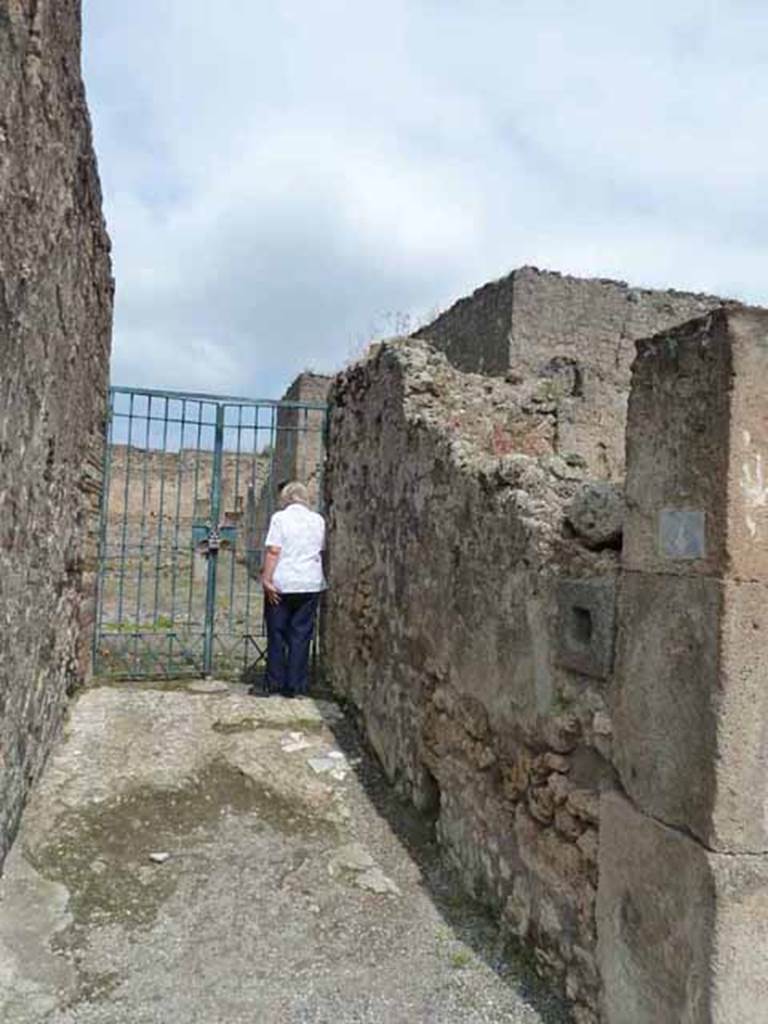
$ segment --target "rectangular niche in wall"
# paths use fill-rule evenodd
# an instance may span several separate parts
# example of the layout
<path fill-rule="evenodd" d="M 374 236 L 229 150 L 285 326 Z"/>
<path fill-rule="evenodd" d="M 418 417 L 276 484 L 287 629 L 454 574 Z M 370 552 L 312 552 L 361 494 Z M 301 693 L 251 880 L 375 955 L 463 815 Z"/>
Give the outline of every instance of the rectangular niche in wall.
<path fill-rule="evenodd" d="M 558 586 L 558 615 L 557 660 L 559 664 L 578 673 L 598 678 L 605 678 L 610 674 L 613 658 L 615 627 L 615 603 L 616 595 L 615 580 L 612 576 L 587 580 L 562 580 Z"/>

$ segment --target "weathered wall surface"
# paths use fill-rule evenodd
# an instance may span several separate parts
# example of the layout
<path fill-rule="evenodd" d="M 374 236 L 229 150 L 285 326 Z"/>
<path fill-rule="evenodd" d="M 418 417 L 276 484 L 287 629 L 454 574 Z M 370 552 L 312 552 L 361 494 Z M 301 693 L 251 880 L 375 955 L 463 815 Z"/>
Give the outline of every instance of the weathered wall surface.
<path fill-rule="evenodd" d="M 540 380 L 540 399 L 556 403 L 558 449 L 583 456 L 594 477 L 617 479 L 623 475 L 626 410 L 635 341 L 699 316 L 724 303 L 720 298 L 706 295 L 635 288 L 621 282 L 599 279 L 582 279 L 525 266 L 465 297 L 417 334 L 445 353 L 453 364 L 466 371 Z"/>
<path fill-rule="evenodd" d="M 606 1020 L 642 1023 L 762 1024 L 768 1004 L 768 578 L 768 492 L 763 469 L 768 452 L 768 419 L 764 403 L 768 384 L 768 310 L 724 310 L 639 344 L 634 374 L 628 430 L 627 514 L 618 617 L 617 665 L 610 700 L 615 736 L 615 760 L 626 797 L 606 794 L 601 807 L 600 896 L 598 918 Z"/>
<path fill-rule="evenodd" d="M 496 907 L 516 934 L 533 942 L 539 962 L 566 984 L 582 1020 L 589 1021 L 596 996 L 594 899 L 596 890 L 598 793 L 601 784 L 612 781 L 610 724 L 603 700 L 612 661 L 614 593 L 622 503 L 612 487 L 583 482 L 583 469 L 555 455 L 555 415 L 534 401 L 536 387 L 460 373 L 425 343 L 388 343 L 338 377 L 332 392 L 327 487 L 331 544 L 326 645 L 330 674 L 341 693 L 359 709 L 364 726 L 389 776 L 421 807 L 435 811 L 440 839 L 471 891 Z"/>
<path fill-rule="evenodd" d="M 74 0 L 40 0 L 35 4 L 0 0 L 0 285 L 0 611 L 0 864 L 10 845 L 28 789 L 39 772 L 61 722 L 68 694 L 81 683 L 89 667 L 103 429 L 106 401 L 112 298 L 108 240 L 102 219 L 100 193 L 80 72 L 80 4 Z"/>
<path fill-rule="evenodd" d="M 537 400 L 539 382 L 462 374 L 423 341 L 385 343 L 337 378 L 332 392 L 328 472 L 331 578 L 325 640 L 330 676 L 354 707 L 391 780 L 436 820 L 438 838 L 470 890 L 493 906 L 512 931 L 532 945 L 538 963 L 567 990 L 576 1021 L 615 1024 L 759 1024 L 768 1002 L 768 770 L 768 555 L 768 488 L 763 470 L 768 453 L 768 311 L 725 308 L 639 343 L 630 402 L 626 497 L 616 484 L 584 479 L 583 460 L 558 454 L 557 408 Z"/>

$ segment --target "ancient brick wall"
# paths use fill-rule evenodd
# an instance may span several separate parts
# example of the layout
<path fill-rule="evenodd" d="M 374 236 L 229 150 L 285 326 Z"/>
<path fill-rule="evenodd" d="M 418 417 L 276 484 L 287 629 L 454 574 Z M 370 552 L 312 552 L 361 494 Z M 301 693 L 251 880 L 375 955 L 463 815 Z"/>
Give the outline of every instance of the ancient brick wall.
<path fill-rule="evenodd" d="M 0 607 L 4 619 L 0 636 L 0 864 L 9 848 L 26 796 L 60 727 L 68 695 L 84 680 L 89 667 L 99 500 L 112 307 L 109 246 L 101 212 L 101 199 L 80 72 L 80 4 L 74 0 L 40 0 L 35 4 L 0 1 L 0 283 Z"/>
<path fill-rule="evenodd" d="M 699 316 L 722 304 L 721 298 L 672 290 L 659 291 L 632 287 L 622 282 L 600 279 L 583 279 L 523 266 L 506 277 L 486 285 L 462 300 L 416 334 L 445 352 L 451 362 L 462 370 L 519 378 L 540 378 L 539 399 L 556 405 L 558 449 L 583 457 L 594 478 L 619 479 L 623 475 L 626 410 L 635 341 Z"/>
<path fill-rule="evenodd" d="M 590 1020 L 596 996 L 594 899 L 596 894 L 598 790 L 612 775 L 610 722 L 603 699 L 612 664 L 614 595 L 622 505 L 613 487 L 586 482 L 583 466 L 556 455 L 555 414 L 532 401 L 536 388 L 456 371 L 442 355 L 421 342 L 388 342 L 337 378 L 332 393 L 327 483 L 331 581 L 325 637 L 329 674 L 342 695 L 359 709 L 363 725 L 390 778 L 421 807 L 436 814 L 440 842 L 473 893 L 496 908 L 513 932 L 532 943 L 540 964 L 566 985 L 583 1020 Z"/>

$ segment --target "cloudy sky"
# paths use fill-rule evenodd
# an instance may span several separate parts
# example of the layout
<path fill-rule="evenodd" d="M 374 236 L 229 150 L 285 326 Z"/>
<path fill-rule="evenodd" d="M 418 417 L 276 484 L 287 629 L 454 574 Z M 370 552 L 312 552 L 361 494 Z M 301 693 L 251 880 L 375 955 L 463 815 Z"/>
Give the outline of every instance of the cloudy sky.
<path fill-rule="evenodd" d="M 767 303 L 768 181 L 768 5 L 762 0 L 650 0 L 632 5 L 603 0 L 135 0 L 84 0 L 84 66 L 114 253 L 117 293 L 113 382 L 274 398 L 301 369 L 334 370 L 361 350 L 369 339 L 424 320 L 473 288 L 525 263 L 586 275 L 619 277 L 640 285 L 692 288 Z"/>

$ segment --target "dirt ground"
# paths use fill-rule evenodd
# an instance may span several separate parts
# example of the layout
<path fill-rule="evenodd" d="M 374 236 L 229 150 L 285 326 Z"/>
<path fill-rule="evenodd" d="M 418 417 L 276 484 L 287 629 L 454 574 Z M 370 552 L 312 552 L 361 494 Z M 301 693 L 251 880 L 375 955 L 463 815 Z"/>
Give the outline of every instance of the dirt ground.
<path fill-rule="evenodd" d="M 431 826 L 399 801 L 335 704 L 323 700 L 248 697 L 239 686 L 203 681 L 167 687 L 127 684 L 91 688 L 76 700 L 63 738 L 30 805 L 0 884 L 0 1020 L 5 1024 L 428 1024 L 555 1024 L 569 1018 L 543 991 L 486 915 L 468 902 L 440 861 Z"/>

